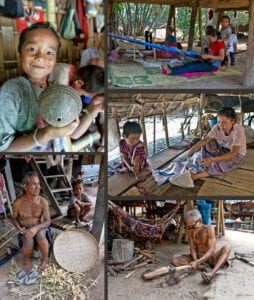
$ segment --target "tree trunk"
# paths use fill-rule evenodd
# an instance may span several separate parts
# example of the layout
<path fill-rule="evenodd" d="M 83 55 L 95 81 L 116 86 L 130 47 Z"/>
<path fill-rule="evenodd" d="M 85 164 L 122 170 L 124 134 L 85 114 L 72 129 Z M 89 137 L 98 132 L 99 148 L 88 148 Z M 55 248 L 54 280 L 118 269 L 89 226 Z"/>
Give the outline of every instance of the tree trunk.
<path fill-rule="evenodd" d="M 253 88 L 254 86 L 254 27 L 250 25 L 249 27 L 248 34 L 248 45 L 247 54 L 245 71 L 243 79 L 243 86 L 246 88 Z M 253 24 L 254 20 L 254 1 L 250 1 L 249 11 L 250 15 L 249 24 Z"/>
<path fill-rule="evenodd" d="M 166 30 L 166 38 L 169 34 L 169 26 L 174 26 L 172 19 L 173 20 L 174 20 L 175 8 L 175 6 L 171 5 L 170 6 L 168 17 L 168 20 Z M 174 28 L 174 34 L 176 34 L 176 28 Z"/>
<path fill-rule="evenodd" d="M 193 46 L 194 37 L 195 27 L 195 22 L 197 14 L 199 0 L 197 0 L 193 7 L 192 8 L 191 17 L 189 33 L 188 46 L 188 50 L 192 50 Z"/>

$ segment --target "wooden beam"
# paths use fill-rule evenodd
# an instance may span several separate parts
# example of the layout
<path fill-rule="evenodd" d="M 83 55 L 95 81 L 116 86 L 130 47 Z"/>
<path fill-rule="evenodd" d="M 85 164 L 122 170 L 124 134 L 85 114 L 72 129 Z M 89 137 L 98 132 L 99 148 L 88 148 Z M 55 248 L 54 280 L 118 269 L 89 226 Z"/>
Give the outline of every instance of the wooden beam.
<path fill-rule="evenodd" d="M 202 138 L 203 134 L 203 125 L 202 118 L 204 106 L 204 102 L 205 94 L 202 93 L 200 96 L 199 111 L 199 124 L 200 134 L 200 138 Z"/>
<path fill-rule="evenodd" d="M 254 26 L 249 26 L 248 35 L 248 42 L 247 55 L 244 75 L 243 80 L 243 84 L 245 88 L 253 88 L 254 86 Z M 250 1 L 249 10 L 250 17 L 249 22 L 249 24 L 253 24 L 254 20 L 254 1 Z"/>
<path fill-rule="evenodd" d="M 201 44 L 201 53 L 205 52 L 204 51 L 203 40 L 202 25 L 202 10 L 199 6 L 198 10 L 198 14 L 199 28 L 200 46 Z"/>
<path fill-rule="evenodd" d="M 119 128 L 118 114 L 117 109 L 114 105 L 111 109 L 112 109 L 112 113 L 114 118 L 116 122 L 117 129 L 117 133 L 119 138 L 121 137 L 120 126 Z"/>
<path fill-rule="evenodd" d="M 162 107 L 163 119 L 163 123 L 165 132 L 166 144 L 167 148 L 169 148 L 170 147 L 169 140 L 168 126 L 167 121 L 167 112 L 166 108 L 165 99 L 163 99 L 162 102 Z"/>
<path fill-rule="evenodd" d="M 144 116 L 144 106 L 141 106 L 140 117 L 140 124 L 142 129 L 142 133 L 144 145 L 145 147 L 146 155 L 148 155 L 148 150 L 147 141 L 146 130 Z"/>
<path fill-rule="evenodd" d="M 192 7 L 191 15 L 190 26 L 189 32 L 188 45 L 188 50 L 192 50 L 193 48 L 194 36 L 195 28 L 195 24 L 197 13 L 199 2 L 199 0 L 197 0 Z"/>
<path fill-rule="evenodd" d="M 156 117 L 154 114 L 153 119 L 153 154 L 155 154 L 156 150 Z"/>
<path fill-rule="evenodd" d="M 102 155 L 102 157 L 100 167 L 98 183 L 98 193 L 97 193 L 95 209 L 93 222 L 92 229 L 91 233 L 93 234 L 99 244 L 102 234 L 102 230 L 104 225 L 105 219 L 105 209 L 106 211 L 105 203 L 106 195 L 104 185 L 104 178 L 105 172 L 104 167 L 105 169 L 104 159 L 104 155 Z"/>

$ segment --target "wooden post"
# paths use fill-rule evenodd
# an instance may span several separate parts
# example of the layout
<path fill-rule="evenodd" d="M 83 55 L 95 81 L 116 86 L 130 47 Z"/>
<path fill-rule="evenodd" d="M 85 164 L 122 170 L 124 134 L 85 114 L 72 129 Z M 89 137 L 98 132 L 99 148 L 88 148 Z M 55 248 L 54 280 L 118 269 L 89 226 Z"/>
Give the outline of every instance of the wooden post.
<path fill-rule="evenodd" d="M 188 211 L 193 210 L 193 200 L 187 200 L 185 206 L 186 206 L 185 213 L 185 215 Z M 185 242 L 189 241 L 188 240 L 187 230 L 185 233 Z"/>
<path fill-rule="evenodd" d="M 92 229 L 91 233 L 93 234 L 97 241 L 99 243 L 102 236 L 102 230 L 104 225 L 105 217 L 105 203 L 106 195 L 104 185 L 104 178 L 105 172 L 104 168 L 105 168 L 104 160 L 104 156 L 102 154 L 102 157 L 100 167 L 98 185 L 98 192 L 97 194 L 93 222 Z"/>
<path fill-rule="evenodd" d="M 16 198 L 16 194 L 14 185 L 13 181 L 12 172 L 11 170 L 9 158 L 7 159 L 6 160 L 6 164 L 4 168 L 5 182 L 6 187 L 8 194 L 8 195 L 10 198 L 10 202 L 13 203 Z M 12 215 L 12 210 L 11 213 Z"/>
<path fill-rule="evenodd" d="M 194 36 L 195 26 L 195 22 L 197 14 L 198 7 L 199 3 L 199 0 L 197 0 L 192 7 L 191 17 L 190 24 L 189 34 L 188 45 L 188 50 L 192 50 L 193 46 Z"/>
<path fill-rule="evenodd" d="M 153 118 L 153 154 L 155 154 L 156 150 L 156 115 L 154 115 Z"/>
<path fill-rule="evenodd" d="M 219 31 L 220 23 L 221 23 L 221 19 L 224 14 L 224 10 L 222 9 L 220 9 L 217 16 L 219 17 L 217 17 L 216 26 L 216 30 Z"/>
<path fill-rule="evenodd" d="M 249 25 L 248 34 L 248 41 L 247 56 L 246 60 L 245 69 L 243 80 L 243 86 L 247 88 L 253 88 L 254 86 L 254 26 Z M 249 4 L 249 16 L 250 14 L 249 24 L 253 24 L 254 20 L 254 1 L 250 1 Z"/>
<path fill-rule="evenodd" d="M 199 111 L 199 122 L 200 136 L 202 139 L 203 133 L 202 118 L 203 113 L 204 103 L 205 94 L 202 93 L 200 96 Z"/>
<path fill-rule="evenodd" d="M 146 131 L 144 117 L 144 105 L 141 106 L 140 119 L 140 123 L 142 130 L 143 140 L 145 148 L 146 154 L 148 157 L 148 149 L 147 144 Z"/>
<path fill-rule="evenodd" d="M 117 129 L 117 133 L 120 140 L 121 134 L 119 125 L 118 118 L 117 108 L 114 106 L 112 108 L 112 113 L 114 118 L 116 122 Z"/>
<path fill-rule="evenodd" d="M 221 215 L 220 211 L 220 207 L 221 209 L 220 204 L 220 200 L 217 200 L 217 213 L 216 228 L 216 236 L 219 236 L 220 232 L 220 227 L 219 229 L 220 225 L 220 213 Z"/>
<path fill-rule="evenodd" d="M 173 25 L 172 24 L 172 18 L 174 23 L 175 7 L 176 6 L 170 5 L 168 16 L 168 19 L 166 29 L 166 38 L 169 34 L 169 26 Z M 176 24 L 173 24 L 174 28 L 174 34 L 176 34 L 176 29 L 174 25 Z"/>
<path fill-rule="evenodd" d="M 165 99 L 162 99 L 162 103 L 163 117 L 163 122 L 165 133 L 166 141 L 166 145 L 168 149 L 170 147 L 169 140 L 168 126 L 167 123 L 167 115 L 166 108 Z"/>
<path fill-rule="evenodd" d="M 198 8 L 198 13 L 199 29 L 200 42 L 201 48 L 201 53 L 203 53 L 204 49 L 203 40 L 202 25 L 202 9 L 200 8 Z"/>

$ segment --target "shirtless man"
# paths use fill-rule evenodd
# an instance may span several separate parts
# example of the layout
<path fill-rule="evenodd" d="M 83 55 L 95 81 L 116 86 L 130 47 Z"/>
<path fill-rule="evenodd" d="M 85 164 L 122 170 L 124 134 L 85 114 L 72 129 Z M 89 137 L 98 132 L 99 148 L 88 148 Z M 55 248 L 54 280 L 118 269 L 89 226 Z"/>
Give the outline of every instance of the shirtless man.
<path fill-rule="evenodd" d="M 171 262 L 175 266 L 181 266 L 190 264 L 192 270 L 197 270 L 202 263 L 208 263 L 212 267 L 211 271 L 207 272 L 202 272 L 202 278 L 206 283 L 210 283 L 214 277 L 215 273 L 221 268 L 227 265 L 227 259 L 231 250 L 229 246 L 223 246 L 220 250 L 216 251 L 216 241 L 214 227 L 210 225 L 204 225 L 202 222 L 202 218 L 200 212 L 197 210 L 188 211 L 185 217 L 185 221 L 187 230 L 190 247 L 190 254 L 179 256 L 174 257 Z"/>
<path fill-rule="evenodd" d="M 13 205 L 13 210 L 12 221 L 14 225 L 17 229 L 22 235 L 23 246 L 22 247 L 23 257 L 24 261 L 23 266 L 25 271 L 29 272 L 32 268 L 30 257 L 32 253 L 34 245 L 34 240 L 36 240 L 40 251 L 42 255 L 41 263 L 39 267 L 39 271 L 43 271 L 48 264 L 48 242 L 46 238 L 46 229 L 50 224 L 50 217 L 47 200 L 39 195 L 41 189 L 39 179 L 37 173 L 31 172 L 24 177 L 23 182 L 23 186 L 25 191 L 24 195 L 16 199 Z"/>
<path fill-rule="evenodd" d="M 89 200 L 86 194 L 83 186 L 83 182 L 81 179 L 77 179 L 72 184 L 74 196 L 70 204 L 69 205 L 67 213 L 69 217 L 75 217 L 75 219 L 77 224 L 81 224 L 82 221 L 86 221 L 86 216 L 91 209 L 92 204 Z"/>

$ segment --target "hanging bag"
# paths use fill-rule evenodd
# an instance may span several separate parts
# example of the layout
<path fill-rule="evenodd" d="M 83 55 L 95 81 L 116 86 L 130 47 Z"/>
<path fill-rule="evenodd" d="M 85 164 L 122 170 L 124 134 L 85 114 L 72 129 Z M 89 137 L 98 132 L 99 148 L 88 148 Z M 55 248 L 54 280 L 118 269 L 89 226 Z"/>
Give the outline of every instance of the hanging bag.
<path fill-rule="evenodd" d="M 72 7 L 71 2 L 70 0 L 67 3 L 67 10 L 66 15 L 63 21 L 62 31 L 61 32 L 61 36 L 66 39 L 73 39 L 76 37 L 76 33 L 74 19 L 75 9 Z"/>
<path fill-rule="evenodd" d="M 23 5 L 21 0 L 0 0 L 0 16 L 3 16 L 11 18 L 15 18 L 24 17 L 24 12 Z"/>

